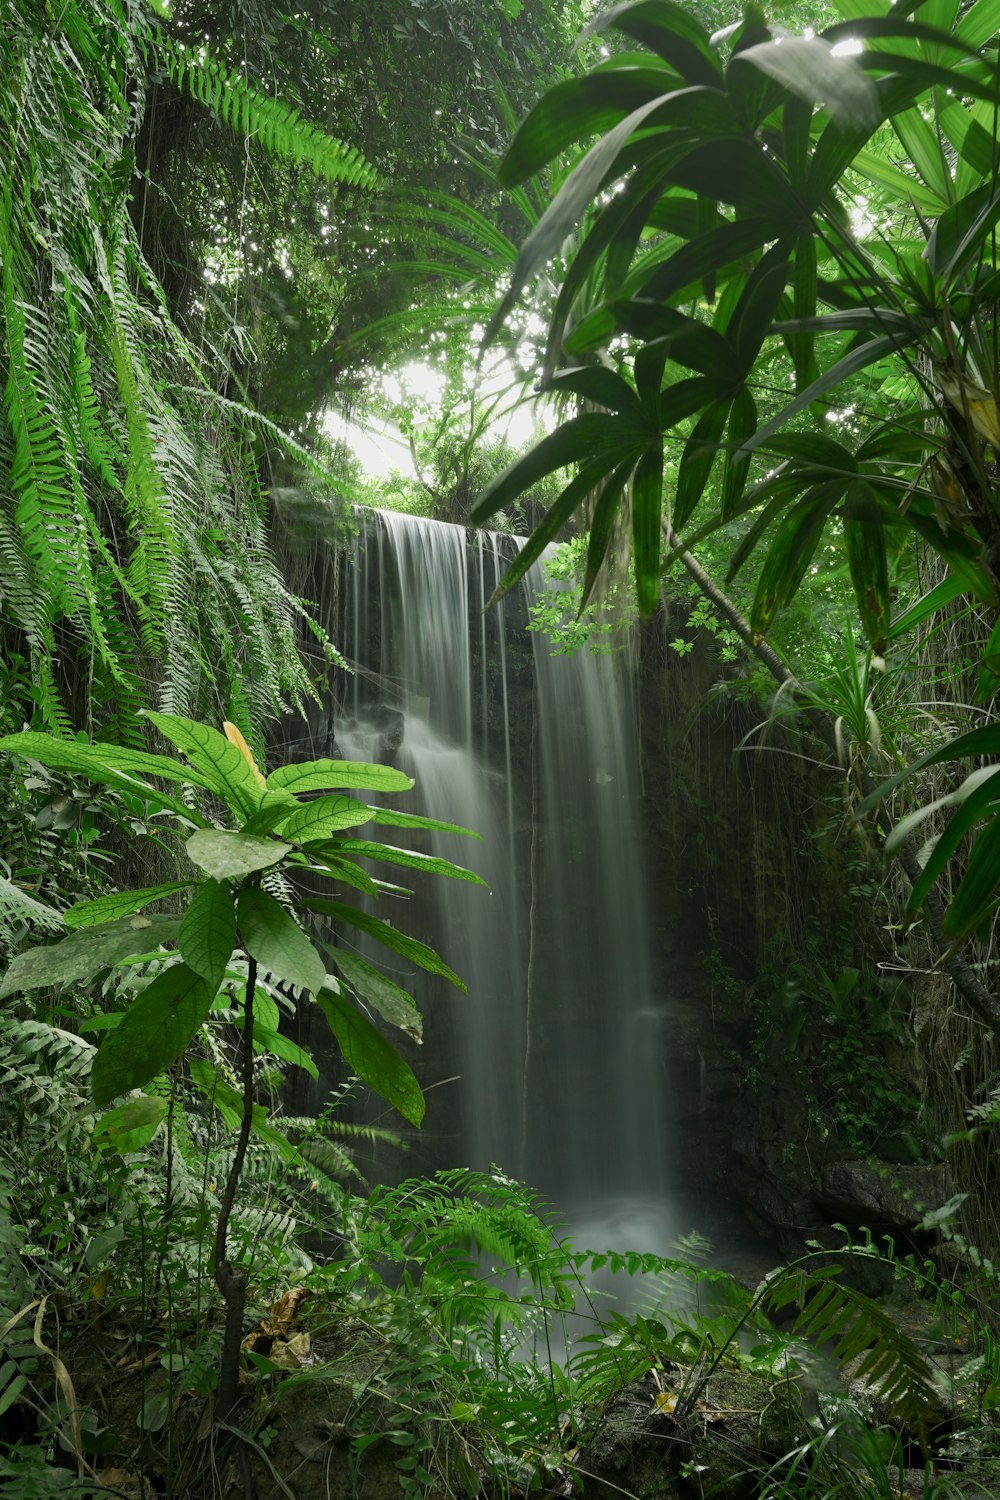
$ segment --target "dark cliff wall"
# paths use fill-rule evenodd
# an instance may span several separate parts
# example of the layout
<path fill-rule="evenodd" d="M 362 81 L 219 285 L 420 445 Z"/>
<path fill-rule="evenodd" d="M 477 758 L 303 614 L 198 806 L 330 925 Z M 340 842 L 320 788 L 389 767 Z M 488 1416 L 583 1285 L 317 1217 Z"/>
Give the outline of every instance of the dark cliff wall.
<path fill-rule="evenodd" d="M 851 813 L 844 774 L 794 721 L 761 729 L 768 711 L 748 688 L 744 669 L 722 667 L 713 639 L 704 632 L 682 657 L 669 644 L 684 632 L 667 611 L 643 633 L 640 669 L 648 858 L 656 943 L 670 1006 L 669 1066 L 676 1189 L 696 1221 L 746 1223 L 792 1250 L 833 1220 L 897 1230 L 908 1226 L 941 1190 L 933 1125 L 923 1108 L 924 1080 L 911 1022 L 913 995 L 908 977 L 887 964 L 883 927 L 890 919 L 891 899 L 882 895 L 879 857 Z"/>

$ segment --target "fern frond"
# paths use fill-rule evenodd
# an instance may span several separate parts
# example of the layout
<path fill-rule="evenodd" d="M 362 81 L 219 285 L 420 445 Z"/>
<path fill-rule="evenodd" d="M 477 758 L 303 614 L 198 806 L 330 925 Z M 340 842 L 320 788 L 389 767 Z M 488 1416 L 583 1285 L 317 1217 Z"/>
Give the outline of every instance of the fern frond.
<path fill-rule="evenodd" d="M 308 122 L 293 107 L 252 87 L 241 73 L 229 69 L 202 49 L 195 53 L 156 28 L 145 33 L 149 53 L 166 71 L 169 79 L 241 136 L 258 138 L 268 152 L 307 167 L 326 180 L 371 190 L 378 184 L 378 175 L 357 149 L 340 142 Z"/>
<path fill-rule="evenodd" d="M 834 1266 L 813 1270 L 802 1268 L 792 1274 L 778 1274 L 769 1285 L 765 1303 L 776 1312 L 796 1303 L 802 1303 L 792 1331 L 820 1345 L 832 1344 L 832 1357 L 842 1368 L 851 1364 L 853 1377 L 873 1385 L 904 1421 L 918 1426 L 937 1413 L 939 1401 L 925 1358 L 906 1332 L 874 1301 L 852 1287 L 837 1282 L 841 1267 Z"/>

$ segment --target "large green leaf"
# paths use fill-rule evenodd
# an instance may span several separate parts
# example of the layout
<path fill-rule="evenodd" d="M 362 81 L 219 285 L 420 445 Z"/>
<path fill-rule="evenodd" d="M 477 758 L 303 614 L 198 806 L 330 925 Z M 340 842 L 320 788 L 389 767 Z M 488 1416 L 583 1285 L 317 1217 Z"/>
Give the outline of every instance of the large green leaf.
<path fill-rule="evenodd" d="M 511 186 L 536 174 L 556 156 L 577 142 L 594 138 L 651 100 L 660 98 L 677 87 L 677 80 L 655 65 L 643 68 L 611 66 L 596 70 L 585 77 L 568 79 L 556 84 L 543 95 L 517 130 L 497 175 L 502 185 Z"/>
<path fill-rule="evenodd" d="M 213 990 L 218 990 L 235 947 L 236 917 L 232 893 L 227 882 L 210 879 L 199 884 L 180 925 L 178 940 L 181 955 L 189 967 L 208 982 Z"/>
<path fill-rule="evenodd" d="M 22 991 L 42 987 L 56 988 L 91 979 L 102 970 L 134 955 L 150 952 L 176 939 L 180 923 L 177 917 L 157 915 L 128 915 L 114 921 L 84 928 L 52 945 L 31 949 L 17 956 L 11 963 L 0 985 L 0 998 Z"/>
<path fill-rule="evenodd" d="M 981 262 L 986 252 L 989 237 L 1000 217 L 1000 190 L 987 183 L 953 205 L 940 216 L 928 241 L 925 254 L 935 277 L 946 287 L 974 261 Z"/>
<path fill-rule="evenodd" d="M 962 878 L 942 921 L 942 933 L 956 941 L 960 941 L 980 926 L 996 909 L 1000 901 L 1000 814 L 987 824 L 975 841 Z"/>
<path fill-rule="evenodd" d="M 580 611 L 587 606 L 605 558 L 627 481 L 633 467 L 633 460 L 630 456 L 612 472 L 598 493 L 591 518 L 585 573 L 581 594 Z"/>
<path fill-rule="evenodd" d="M 116 892 L 71 906 L 63 914 L 64 925 L 70 930 L 105 923 L 120 917 L 141 911 L 148 905 L 182 890 L 190 889 L 195 882 L 188 880 L 171 882 L 155 886 Z"/>
<path fill-rule="evenodd" d="M 467 988 L 458 977 L 429 946 L 400 932 L 388 923 L 356 908 L 326 898 L 308 897 L 302 903 L 310 909 L 330 916 L 363 932 L 391 950 L 410 960 L 426 971 L 443 977 L 463 991 Z"/>
<path fill-rule="evenodd" d="M 733 59 L 730 71 L 749 66 L 759 70 L 808 103 L 822 105 L 832 119 L 842 124 L 856 124 L 873 128 L 879 117 L 879 97 L 874 84 L 852 56 L 834 53 L 831 44 L 823 38 L 784 36 L 778 41 L 767 41 L 741 50 Z"/>
<path fill-rule="evenodd" d="M 282 838 L 292 843 L 301 844 L 328 839 L 333 834 L 347 828 L 362 825 L 372 820 L 372 810 L 362 803 L 346 796 L 331 794 L 322 796 L 292 809 L 277 824 L 275 830 Z"/>
<path fill-rule="evenodd" d="M 372 841 L 343 837 L 335 842 L 339 850 L 355 858 L 365 858 L 419 871 L 486 886 L 486 882 L 478 875 L 445 859 Z"/>
<path fill-rule="evenodd" d="M 241 891 L 237 903 L 237 918 L 242 947 L 266 969 L 276 977 L 298 988 L 307 989 L 315 995 L 326 982 L 326 965 L 313 944 L 288 911 L 273 898 L 257 888 L 249 887 Z"/>
<path fill-rule="evenodd" d="M 659 602 L 660 555 L 662 528 L 663 450 L 659 444 L 644 453 L 637 466 L 632 485 L 632 522 L 633 556 L 638 604 L 641 615 L 651 615 Z"/>
<path fill-rule="evenodd" d="M 632 163 L 625 158 L 625 151 L 635 133 L 654 122 L 662 128 L 674 123 L 685 128 L 675 147 L 678 159 L 690 149 L 691 133 L 700 130 L 710 135 L 730 128 L 730 117 L 724 96 L 709 89 L 694 88 L 680 90 L 642 104 L 603 136 L 570 173 L 557 194 L 520 249 L 508 289 L 485 333 L 488 342 L 499 328 L 525 285 L 561 250 L 568 235 L 575 231 L 596 195 L 615 177 L 624 174 Z"/>
<path fill-rule="evenodd" d="M 388 793 L 410 790 L 414 784 L 412 779 L 396 769 L 384 765 L 325 759 L 304 762 L 290 763 L 275 769 L 266 779 L 269 789 L 290 791 L 300 793 L 311 791 L 360 790 Z"/>
<path fill-rule="evenodd" d="M 242 818 L 250 817 L 261 806 L 264 790 L 256 773 L 238 746 L 212 727 L 177 715 L 147 711 L 146 715 L 161 733 L 181 750 L 202 777 L 202 784 L 209 784 L 216 795 Z"/>
<path fill-rule="evenodd" d="M 204 823 L 203 819 L 177 798 L 149 785 L 142 777 L 155 776 L 175 782 L 189 782 L 206 790 L 213 790 L 197 771 L 167 757 L 102 743 L 92 744 L 77 740 L 64 740 L 39 732 L 25 732 L 0 738 L 0 749 L 38 762 L 51 769 L 80 773 L 88 779 L 142 795 L 154 804 L 171 809 L 193 823 Z"/>
<path fill-rule="evenodd" d="M 750 453 L 761 447 L 796 415 L 843 381 L 893 352 L 897 352 L 916 340 L 917 331 L 911 333 L 873 338 L 856 347 L 840 359 L 774 417 L 757 430 L 741 447 L 741 452 Z"/>
<path fill-rule="evenodd" d="M 415 1042 L 422 1042 L 422 1017 L 408 994 L 365 960 L 338 946 L 328 950 L 331 958 L 342 979 L 366 1002 L 372 1006 L 385 1020 L 407 1033 Z"/>
<path fill-rule="evenodd" d="M 425 1110 L 425 1102 L 418 1083 L 410 1068 L 383 1036 L 348 1000 L 330 988 L 319 992 L 317 1000 L 327 1019 L 345 1059 L 352 1071 L 393 1106 L 413 1125 L 420 1126 Z"/>
<path fill-rule="evenodd" d="M 142 1151 L 158 1130 L 167 1113 L 168 1101 L 163 1098 L 142 1095 L 107 1111 L 95 1122 L 92 1138 L 95 1144 L 122 1155 Z"/>
<path fill-rule="evenodd" d="M 743 444 L 757 429 L 757 411 L 756 404 L 749 391 L 743 390 L 732 401 L 726 436 L 726 446 L 721 479 L 721 517 L 725 521 L 734 515 L 742 498 L 750 462 L 750 454 L 743 449 Z"/>
<path fill-rule="evenodd" d="M 661 57 L 683 77 L 692 82 L 718 89 L 722 82 L 722 69 L 718 54 L 713 48 L 708 34 L 689 10 L 671 0 L 639 0 L 639 3 L 619 4 L 601 13 L 594 24 L 598 30 L 614 29 L 631 38 Z"/>
<path fill-rule="evenodd" d="M 788 604 L 797 590 L 814 553 L 827 518 L 842 493 L 843 485 L 838 481 L 831 481 L 813 487 L 793 508 L 776 533 L 762 567 L 751 611 L 751 627 L 756 640 L 764 636 L 776 612 Z"/>
<path fill-rule="evenodd" d="M 730 401 L 724 400 L 709 406 L 696 423 L 684 447 L 679 464 L 674 495 L 672 524 L 678 532 L 685 526 L 702 496 L 717 457 L 730 410 Z"/>
<path fill-rule="evenodd" d="M 187 840 L 186 849 L 193 863 L 215 880 L 240 878 L 259 870 L 269 868 L 278 863 L 291 851 L 291 844 L 238 832 L 211 828 L 199 830 Z"/>
<path fill-rule="evenodd" d="M 481 841 L 481 835 L 474 830 L 456 824 L 418 815 L 405 813 L 379 807 L 369 807 L 376 824 L 396 827 L 453 833 Z"/>
<path fill-rule="evenodd" d="M 888 566 L 885 539 L 885 519 L 867 483 L 860 479 L 848 484 L 845 494 L 844 533 L 851 575 L 862 623 L 874 653 L 881 655 L 885 651 L 889 629 L 890 605 Z"/>
<path fill-rule="evenodd" d="M 526 454 L 516 460 L 487 484 L 477 498 L 470 512 L 471 523 L 480 525 L 542 478 L 558 469 L 585 462 L 600 454 L 607 457 L 606 473 L 624 458 L 623 448 L 627 445 L 638 455 L 651 433 L 634 422 L 615 414 L 600 412 L 587 412 L 572 418 L 542 440 Z"/>
<path fill-rule="evenodd" d="M 123 1017 L 119 1026 L 105 1037 L 94 1060 L 91 1078 L 92 1095 L 98 1106 L 106 1105 L 113 1099 L 151 1081 L 180 1057 L 208 1015 L 215 989 L 181 961 L 164 970 L 143 990 Z"/>

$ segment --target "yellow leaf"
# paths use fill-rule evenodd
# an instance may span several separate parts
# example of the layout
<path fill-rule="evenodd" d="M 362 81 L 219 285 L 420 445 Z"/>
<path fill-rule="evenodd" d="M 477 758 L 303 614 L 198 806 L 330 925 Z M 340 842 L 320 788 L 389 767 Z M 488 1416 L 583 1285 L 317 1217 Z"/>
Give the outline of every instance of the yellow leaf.
<path fill-rule="evenodd" d="M 655 1397 L 654 1404 L 657 1410 L 666 1414 L 672 1414 L 675 1410 L 679 1399 L 677 1393 L 670 1391 L 659 1391 Z"/>
<path fill-rule="evenodd" d="M 237 726 L 229 721 L 223 721 L 223 731 L 228 741 L 240 750 L 252 770 L 259 785 L 266 790 L 266 780 L 253 758 L 250 750 L 241 732 Z"/>

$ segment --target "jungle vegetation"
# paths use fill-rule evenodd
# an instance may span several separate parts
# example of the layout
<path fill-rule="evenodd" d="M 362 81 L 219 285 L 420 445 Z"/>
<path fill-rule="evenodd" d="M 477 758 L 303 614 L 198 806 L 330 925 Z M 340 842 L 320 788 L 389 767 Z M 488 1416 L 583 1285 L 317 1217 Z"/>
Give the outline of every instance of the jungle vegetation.
<path fill-rule="evenodd" d="M 997 456 L 1000 452 L 998 0 L 851 0 L 781 11 L 652 0 L 613 6 L 553 1 L 9 0 L 0 23 L 0 350 L 0 790 L 0 1475 L 9 1496 L 302 1493 L 309 1464 L 362 1494 L 585 1493 L 604 1414 L 635 1388 L 677 1440 L 664 1494 L 900 1495 L 918 1464 L 923 1495 L 949 1492 L 948 1464 L 997 1468 L 1000 1361 L 996 1340 L 996 914 L 1000 892 Z M 381 375 L 430 347 L 449 382 L 441 411 L 409 428 L 430 513 L 532 530 L 505 588 L 555 539 L 581 614 L 564 622 L 554 597 L 536 623 L 585 648 L 670 597 L 687 611 L 674 648 L 714 635 L 720 681 L 833 765 L 872 844 L 887 922 L 949 987 L 975 1080 L 952 1137 L 954 1198 L 924 1222 L 937 1258 L 858 1235 L 843 1250 L 912 1289 L 965 1356 L 940 1375 L 914 1338 L 813 1246 L 754 1291 L 698 1262 L 697 1244 L 659 1256 L 561 1242 L 547 1207 L 497 1169 L 360 1192 L 361 1129 L 346 1124 L 339 1095 L 317 1120 L 281 1114 L 282 1071 L 316 1063 L 281 1032 L 294 992 L 323 1009 L 349 1070 L 417 1125 L 421 1086 L 368 1015 L 413 1032 L 422 1024 L 406 993 L 374 965 L 326 958 L 308 935 L 291 878 L 305 870 L 347 889 L 312 900 L 412 962 L 459 983 L 440 956 L 351 903 L 384 888 L 369 860 L 439 879 L 476 877 L 381 840 L 421 820 L 380 798 L 407 790 L 393 769 L 338 761 L 267 767 L 266 725 L 320 692 L 345 664 L 282 577 L 270 530 L 291 499 L 340 528 L 359 477 L 323 432 L 324 411 L 380 405 Z M 551 431 L 517 455 L 466 393 L 481 338 L 547 398 Z M 768 1397 L 734 1471 L 707 1450 L 724 1375 L 762 1380 Z M 806 1419 L 794 1384 L 809 1368 L 809 1338 L 852 1369 L 857 1388 Z M 596 1316 L 586 1287 L 606 1261 L 656 1288 L 643 1313 Z M 573 1309 L 595 1316 L 592 1334 L 563 1362 L 553 1356 L 554 1330 Z M 852 985 L 831 982 L 839 1022 L 850 1029 Z"/>

